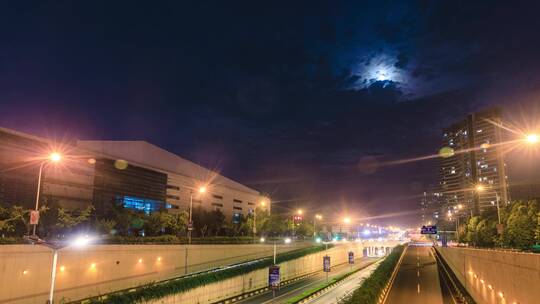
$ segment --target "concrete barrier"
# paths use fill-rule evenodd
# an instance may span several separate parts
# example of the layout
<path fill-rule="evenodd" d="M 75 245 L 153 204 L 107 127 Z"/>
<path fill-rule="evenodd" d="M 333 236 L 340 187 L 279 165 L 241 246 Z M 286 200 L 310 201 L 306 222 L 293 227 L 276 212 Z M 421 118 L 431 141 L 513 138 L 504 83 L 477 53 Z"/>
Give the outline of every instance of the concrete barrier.
<path fill-rule="evenodd" d="M 59 251 L 55 289 L 55 299 L 59 302 L 62 298 L 74 300 L 102 294 L 151 282 L 180 276 L 185 273 L 185 245 L 94 245 L 81 250 L 66 248 Z M 51 279 L 52 259 L 53 251 L 42 246 L 26 245 L 0 245 L 0 303 L 45 303 L 48 295 Z M 268 256 L 273 253 L 273 246 L 269 244 L 253 244 L 251 245 L 193 245 L 189 246 L 188 271 L 194 272 Z M 279 246 L 279 253 L 310 246 L 309 242 Z"/>
<path fill-rule="evenodd" d="M 235 296 L 240 295 L 266 287 L 268 284 L 268 269 L 266 268 L 247 273 L 247 274 L 204 286 L 193 289 L 187 292 L 178 294 L 160 299 L 147 302 L 147 303 L 166 304 L 180 303 L 185 304 L 208 303 L 216 303 Z M 342 243 L 330 249 L 326 252 L 320 252 L 280 264 L 280 272 L 282 281 L 288 280 L 322 270 L 322 266 L 323 255 L 328 254 L 331 258 L 331 264 L 336 265 L 348 262 L 348 252 L 352 250 L 357 258 L 361 257 L 363 246 L 358 243 Z"/>
<path fill-rule="evenodd" d="M 506 304 L 517 303 L 524 304 L 540 302 L 540 254 L 523 253 L 504 251 L 446 247 L 436 247 L 438 251 L 450 267 L 458 279 L 478 304 Z"/>

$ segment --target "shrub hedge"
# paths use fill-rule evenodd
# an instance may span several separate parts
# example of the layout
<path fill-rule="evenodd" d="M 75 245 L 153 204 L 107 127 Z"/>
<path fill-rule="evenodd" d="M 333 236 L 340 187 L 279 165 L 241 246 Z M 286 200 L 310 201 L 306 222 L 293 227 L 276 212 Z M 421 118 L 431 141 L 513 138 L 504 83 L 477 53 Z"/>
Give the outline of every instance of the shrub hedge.
<path fill-rule="evenodd" d="M 353 292 L 351 296 L 341 301 L 340 304 L 374 304 L 378 303 L 379 297 L 381 292 L 390 278 L 391 275 L 404 249 L 403 244 L 395 247 L 391 253 L 384 259 L 370 276 L 364 280 L 360 287 Z"/>
<path fill-rule="evenodd" d="M 162 298 L 171 295 L 184 292 L 194 288 L 210 284 L 227 279 L 271 266 L 272 262 L 272 257 L 261 259 L 250 263 L 246 263 L 237 265 L 222 269 L 218 269 L 214 271 L 191 275 L 161 282 L 156 282 L 141 286 L 132 291 L 128 290 L 124 290 L 109 294 L 105 297 L 98 297 L 89 299 L 89 303 L 95 304 L 100 303 L 116 303 L 123 304 L 141 302 Z M 311 254 L 325 250 L 325 246 L 316 246 L 283 253 L 278 255 L 276 259 L 277 264 L 299 258 Z"/>
<path fill-rule="evenodd" d="M 188 243 L 188 237 L 179 237 L 172 235 L 161 235 L 163 236 L 143 237 L 137 236 L 133 237 L 111 236 L 102 239 L 99 243 L 106 244 L 184 244 Z M 257 243 L 259 242 L 259 238 L 254 239 L 252 236 L 234 237 L 216 236 L 218 237 L 192 238 L 192 244 L 246 244 Z"/>

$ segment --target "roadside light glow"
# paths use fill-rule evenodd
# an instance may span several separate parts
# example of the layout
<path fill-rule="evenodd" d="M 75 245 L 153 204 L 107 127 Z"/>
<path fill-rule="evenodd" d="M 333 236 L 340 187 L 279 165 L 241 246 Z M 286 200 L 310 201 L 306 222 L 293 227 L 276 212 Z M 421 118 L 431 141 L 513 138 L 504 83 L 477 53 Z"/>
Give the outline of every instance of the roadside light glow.
<path fill-rule="evenodd" d="M 303 214 L 303 210 L 302 209 L 298 209 L 297 212 L 298 215 L 302 215 Z"/>
<path fill-rule="evenodd" d="M 321 243 L 322 239 L 319 237 L 316 238 L 316 243 Z"/>
<path fill-rule="evenodd" d="M 261 206 L 264 206 L 262 207 L 266 206 L 266 201 L 264 200 L 261 201 Z"/>
<path fill-rule="evenodd" d="M 498 292 L 499 297 L 504 298 L 504 293 L 502 292 Z"/>
<path fill-rule="evenodd" d="M 96 267 L 96 263 L 91 263 L 90 267 L 91 269 L 95 269 Z"/>
<path fill-rule="evenodd" d="M 289 238 L 287 238 L 283 241 L 287 244 L 291 243 L 291 239 Z"/>
<path fill-rule="evenodd" d="M 157 260 L 159 262 L 163 259 L 160 257 L 158 257 Z"/>
<path fill-rule="evenodd" d="M 60 153 L 56 152 L 54 152 L 49 155 L 49 159 L 53 162 L 58 162 L 60 161 L 62 157 Z"/>
<path fill-rule="evenodd" d="M 138 263 L 142 263 L 143 261 L 142 257 L 141 259 L 140 257 L 138 260 Z"/>
<path fill-rule="evenodd" d="M 65 270 L 65 266 L 61 266 L 60 268 L 60 272 L 64 272 Z"/>
<path fill-rule="evenodd" d="M 365 231 L 364 229 L 362 233 L 365 235 L 370 235 L 371 233 L 371 231 L 367 229 L 365 229 Z"/>
<path fill-rule="evenodd" d="M 526 138 L 527 142 L 531 144 L 535 144 L 539 142 L 540 140 L 540 136 L 536 134 L 528 134 Z"/>
<path fill-rule="evenodd" d="M 351 219 L 349 217 L 345 217 L 343 220 L 343 221 L 345 224 L 349 224 L 351 221 Z"/>
<path fill-rule="evenodd" d="M 458 204 L 457 207 L 458 209 L 462 209 L 463 207 L 463 205 L 462 204 Z"/>
<path fill-rule="evenodd" d="M 477 185 L 476 188 L 476 190 L 480 192 L 484 190 L 484 186 L 482 185 Z"/>
<path fill-rule="evenodd" d="M 260 240 L 261 243 L 264 243 L 265 242 L 265 238 L 263 237 L 261 237 Z"/>
<path fill-rule="evenodd" d="M 24 275 L 28 274 L 28 270 L 25 270 L 21 273 Z"/>
<path fill-rule="evenodd" d="M 488 288 L 491 290 L 493 290 L 493 286 L 491 285 L 492 284 L 488 285 Z"/>
<path fill-rule="evenodd" d="M 315 218 L 321 220 L 322 219 L 322 215 L 318 214 L 314 217 L 317 217 Z"/>
<path fill-rule="evenodd" d="M 202 193 L 201 194 L 206 192 L 206 187 L 202 186 L 201 186 L 198 191 L 200 192 L 198 193 Z"/>
<path fill-rule="evenodd" d="M 80 248 L 87 246 L 91 241 L 92 239 L 88 236 L 79 236 L 72 241 L 71 245 L 75 247 Z"/>

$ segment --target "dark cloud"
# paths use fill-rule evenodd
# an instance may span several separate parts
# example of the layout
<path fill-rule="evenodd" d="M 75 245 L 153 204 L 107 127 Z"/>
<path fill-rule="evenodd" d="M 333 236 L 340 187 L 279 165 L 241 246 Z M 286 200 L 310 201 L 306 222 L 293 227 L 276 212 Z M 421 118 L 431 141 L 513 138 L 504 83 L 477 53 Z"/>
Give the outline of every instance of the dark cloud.
<path fill-rule="evenodd" d="M 371 3 L 344 2 L 336 3 L 290 2 L 286 4 L 251 2 L 162 3 L 93 1 L 45 4 L 5 3 L 0 8 L 0 125 L 48 136 L 148 140 L 273 195 L 278 200 L 301 198 L 303 204 L 319 208 L 329 205 L 377 214 L 416 209 L 421 188 L 437 181 L 436 162 L 430 161 L 390 167 L 379 166 L 378 162 L 431 154 L 438 149 L 441 128 L 457 120 L 467 113 L 489 105 L 521 102 L 539 90 L 540 39 L 536 32 L 540 22 L 535 14 L 537 3 L 495 5 L 491 2 L 436 2 L 422 1 Z"/>

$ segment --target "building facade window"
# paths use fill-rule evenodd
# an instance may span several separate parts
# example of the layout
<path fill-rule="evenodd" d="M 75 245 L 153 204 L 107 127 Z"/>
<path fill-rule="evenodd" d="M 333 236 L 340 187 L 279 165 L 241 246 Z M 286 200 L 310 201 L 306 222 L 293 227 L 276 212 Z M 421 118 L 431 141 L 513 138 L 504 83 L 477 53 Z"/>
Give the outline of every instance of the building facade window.
<path fill-rule="evenodd" d="M 124 208 L 131 209 L 139 210 L 145 212 L 146 214 L 163 209 L 171 209 L 172 205 L 164 202 L 148 199 L 129 196 L 118 196 L 117 199 L 118 203 L 122 205 Z"/>

